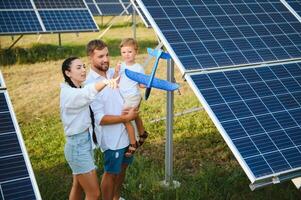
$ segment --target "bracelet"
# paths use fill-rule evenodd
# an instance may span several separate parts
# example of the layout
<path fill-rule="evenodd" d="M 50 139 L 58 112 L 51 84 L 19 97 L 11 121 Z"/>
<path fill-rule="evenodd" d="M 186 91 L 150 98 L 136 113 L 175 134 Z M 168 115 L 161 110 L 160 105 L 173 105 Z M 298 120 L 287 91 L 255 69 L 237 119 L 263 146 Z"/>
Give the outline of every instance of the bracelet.
<path fill-rule="evenodd" d="M 109 81 L 110 80 L 106 79 L 102 81 L 104 82 L 103 83 L 106 85 L 108 85 Z"/>

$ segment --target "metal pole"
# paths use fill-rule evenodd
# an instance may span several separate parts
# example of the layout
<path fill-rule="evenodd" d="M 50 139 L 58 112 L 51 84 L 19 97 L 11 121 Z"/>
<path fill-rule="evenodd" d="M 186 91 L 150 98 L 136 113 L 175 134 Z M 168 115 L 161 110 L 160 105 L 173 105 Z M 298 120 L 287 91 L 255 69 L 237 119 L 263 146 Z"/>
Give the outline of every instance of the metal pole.
<path fill-rule="evenodd" d="M 61 33 L 58 33 L 59 43 L 60 48 L 61 46 Z"/>
<path fill-rule="evenodd" d="M 14 41 L 13 44 L 12 43 L 8 49 L 11 49 L 24 35 L 20 35 L 17 40 Z"/>
<path fill-rule="evenodd" d="M 132 15 L 132 22 L 133 34 L 133 38 L 136 39 L 136 11 L 133 5 L 132 7 L 133 12 Z"/>
<path fill-rule="evenodd" d="M 167 94 L 167 100 L 166 109 L 167 113 L 166 114 L 167 118 L 166 123 L 166 136 L 165 155 L 165 180 L 166 184 L 171 185 L 172 185 L 173 179 L 173 107 L 174 95 L 172 91 L 168 91 Z M 174 67 L 174 63 L 172 59 L 168 59 L 170 60 L 167 60 L 167 80 L 171 82 L 173 82 Z"/>

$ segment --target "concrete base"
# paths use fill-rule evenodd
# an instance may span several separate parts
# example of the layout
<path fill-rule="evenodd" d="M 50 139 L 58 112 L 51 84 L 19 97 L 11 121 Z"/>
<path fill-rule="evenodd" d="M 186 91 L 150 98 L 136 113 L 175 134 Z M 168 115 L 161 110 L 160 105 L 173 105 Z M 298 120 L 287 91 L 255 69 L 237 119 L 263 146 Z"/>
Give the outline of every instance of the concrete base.
<path fill-rule="evenodd" d="M 160 181 L 160 185 L 163 187 L 171 189 L 175 189 L 180 187 L 180 185 L 181 185 L 179 181 L 175 181 L 175 180 L 171 183 L 173 184 L 169 184 L 169 182 L 167 182 L 164 180 L 165 181 Z"/>
<path fill-rule="evenodd" d="M 291 180 L 294 184 L 296 187 L 296 188 L 300 190 L 301 188 L 301 177 L 299 177 L 297 178 L 291 179 Z"/>

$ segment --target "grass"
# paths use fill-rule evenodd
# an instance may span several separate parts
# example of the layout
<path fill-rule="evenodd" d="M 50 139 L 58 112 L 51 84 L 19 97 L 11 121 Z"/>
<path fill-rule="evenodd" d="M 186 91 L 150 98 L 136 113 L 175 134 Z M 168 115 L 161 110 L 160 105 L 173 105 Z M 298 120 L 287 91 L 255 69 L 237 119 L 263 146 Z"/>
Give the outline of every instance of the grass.
<path fill-rule="evenodd" d="M 200 111 L 174 118 L 174 179 L 181 183 L 181 187 L 174 190 L 169 190 L 160 186 L 159 182 L 164 179 L 164 165 L 165 121 L 151 123 L 152 120 L 165 116 L 166 93 L 154 89 L 149 99 L 141 105 L 141 115 L 144 121 L 146 128 L 151 134 L 145 145 L 135 155 L 135 161 L 128 171 L 126 181 L 124 185 L 122 196 L 131 200 L 168 200 L 230 199 L 300 199 L 301 196 L 292 183 L 288 182 L 269 186 L 252 192 L 249 188 L 249 180 L 225 143 L 205 111 Z M 18 64 L 8 67 L 1 67 L 6 83 L 22 132 L 43 200 L 54 200 L 67 199 L 72 180 L 71 172 L 64 158 L 63 149 L 65 141 L 59 113 L 59 83 L 63 80 L 60 71 L 61 60 L 28 64 Z M 175 94 L 175 112 L 181 112 L 189 108 L 201 106 L 189 86 L 181 78 L 181 74 L 176 69 L 175 77 L 181 86 L 181 95 Z M 120 40 L 122 36 L 130 36 L 130 27 L 115 27 L 109 35 L 113 37 L 110 41 Z M 149 45 L 154 46 L 154 36 L 149 34 L 149 30 L 139 26 L 138 35 L 142 41 L 149 38 Z M 77 37 L 66 38 L 66 44 L 72 41 L 81 47 L 91 38 L 92 34 L 80 42 Z M 98 172 L 100 177 L 103 171 L 102 164 L 102 153 L 96 152 L 97 163 L 99 167 Z M 158 77 L 165 78 L 165 63 L 161 62 L 158 71 Z M 111 52 L 113 56 L 110 65 L 114 66 L 120 59 L 119 55 Z M 142 52 L 138 57 L 138 62 L 143 63 L 147 56 Z M 52 35 L 45 35 L 42 37 L 51 42 Z M 109 44 L 111 50 L 116 47 L 114 42 Z M 151 63 L 145 71 L 150 72 Z M 123 35 L 118 37 L 113 33 L 119 33 Z M 83 57 L 83 61 L 88 63 L 87 58 Z M 25 42 L 23 47 L 31 46 Z"/>

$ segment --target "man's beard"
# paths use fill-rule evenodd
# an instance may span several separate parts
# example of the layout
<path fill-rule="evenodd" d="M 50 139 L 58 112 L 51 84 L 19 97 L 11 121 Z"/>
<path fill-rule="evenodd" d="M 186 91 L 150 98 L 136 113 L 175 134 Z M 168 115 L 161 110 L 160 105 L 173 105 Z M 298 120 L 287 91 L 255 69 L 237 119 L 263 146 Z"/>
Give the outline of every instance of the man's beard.
<path fill-rule="evenodd" d="M 109 63 L 106 65 L 96 65 L 95 68 L 100 71 L 106 72 L 109 68 Z"/>

